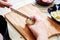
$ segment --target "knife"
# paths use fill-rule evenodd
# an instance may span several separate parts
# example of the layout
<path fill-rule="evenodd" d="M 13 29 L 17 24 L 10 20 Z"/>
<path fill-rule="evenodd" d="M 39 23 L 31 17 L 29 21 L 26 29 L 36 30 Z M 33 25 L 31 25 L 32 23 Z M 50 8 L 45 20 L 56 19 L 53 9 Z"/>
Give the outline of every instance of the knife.
<path fill-rule="evenodd" d="M 26 24 L 33 25 L 35 23 L 35 19 L 33 19 L 22 13 L 17 10 L 12 8 L 8 6 L 6 7 L 11 9 L 11 11 L 12 11 L 22 16 L 22 17 L 26 18 Z"/>

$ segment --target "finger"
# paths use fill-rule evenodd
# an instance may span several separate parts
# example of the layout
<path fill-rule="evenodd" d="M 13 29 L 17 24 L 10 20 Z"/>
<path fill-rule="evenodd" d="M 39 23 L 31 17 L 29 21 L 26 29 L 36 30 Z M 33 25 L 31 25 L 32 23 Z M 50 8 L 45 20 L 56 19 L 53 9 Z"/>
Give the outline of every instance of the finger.
<path fill-rule="evenodd" d="M 2 8 L 6 7 L 4 5 L 0 4 L 0 7 Z"/>
<path fill-rule="evenodd" d="M 8 1 L 6 0 L 1 0 L 6 2 Z"/>
<path fill-rule="evenodd" d="M 5 8 L 5 6 L 1 6 L 1 8 Z"/>
<path fill-rule="evenodd" d="M 4 4 L 2 7 L 3 8 L 5 8 Z"/>
<path fill-rule="evenodd" d="M 12 6 L 12 5 L 6 2 L 2 1 L 0 1 L 0 4 L 7 6 Z"/>

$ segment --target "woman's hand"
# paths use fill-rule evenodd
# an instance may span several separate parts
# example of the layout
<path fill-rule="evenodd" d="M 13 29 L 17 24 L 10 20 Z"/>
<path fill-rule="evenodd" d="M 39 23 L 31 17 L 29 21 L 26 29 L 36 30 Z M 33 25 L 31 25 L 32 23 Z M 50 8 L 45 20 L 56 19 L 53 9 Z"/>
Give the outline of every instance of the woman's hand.
<path fill-rule="evenodd" d="M 0 1 L 0 7 L 4 8 L 6 6 L 11 6 L 11 4 L 6 2 L 8 1 L 7 0 L 4 0 Z"/>
<path fill-rule="evenodd" d="M 35 24 L 33 25 L 28 25 L 29 28 L 37 39 L 38 40 L 48 40 L 48 36 L 47 32 L 46 25 L 45 25 L 43 20 L 45 20 L 41 17 L 36 16 L 34 17 L 30 17 L 34 19 L 35 17 L 36 21 L 35 19 Z"/>

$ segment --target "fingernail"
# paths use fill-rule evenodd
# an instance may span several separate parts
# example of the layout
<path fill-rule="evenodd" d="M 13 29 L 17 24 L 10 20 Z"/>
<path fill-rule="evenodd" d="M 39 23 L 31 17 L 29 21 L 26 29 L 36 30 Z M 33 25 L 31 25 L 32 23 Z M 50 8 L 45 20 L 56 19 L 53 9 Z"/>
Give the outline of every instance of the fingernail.
<path fill-rule="evenodd" d="M 12 6 L 12 4 L 7 4 L 10 6 Z"/>
<path fill-rule="evenodd" d="M 13 5 L 9 4 L 5 6 L 10 7 Z"/>

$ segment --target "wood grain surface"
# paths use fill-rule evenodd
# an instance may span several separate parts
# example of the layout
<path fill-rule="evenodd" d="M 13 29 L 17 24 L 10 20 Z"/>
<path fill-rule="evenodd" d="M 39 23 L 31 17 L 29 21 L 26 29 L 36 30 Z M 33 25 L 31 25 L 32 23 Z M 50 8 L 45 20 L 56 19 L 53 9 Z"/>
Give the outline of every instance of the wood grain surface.
<path fill-rule="evenodd" d="M 48 33 L 48 37 L 49 37 L 55 34 L 60 34 L 60 25 L 59 25 L 52 20 L 52 19 L 47 16 L 45 15 L 47 14 L 44 14 L 35 6 L 31 4 L 29 4 L 25 6 L 18 9 L 19 12 L 24 14 L 30 17 L 36 15 L 34 14 L 39 15 L 43 18 L 41 19 L 44 19 L 44 23 L 48 26 L 46 26 Z M 28 40 L 35 40 L 35 38 L 31 32 L 28 27 L 27 28 L 25 24 L 27 23 L 25 22 L 26 20 L 27 19 L 18 14 L 12 11 L 10 12 L 6 14 L 5 13 L 5 18 L 11 23 L 16 30 L 20 33 Z"/>

